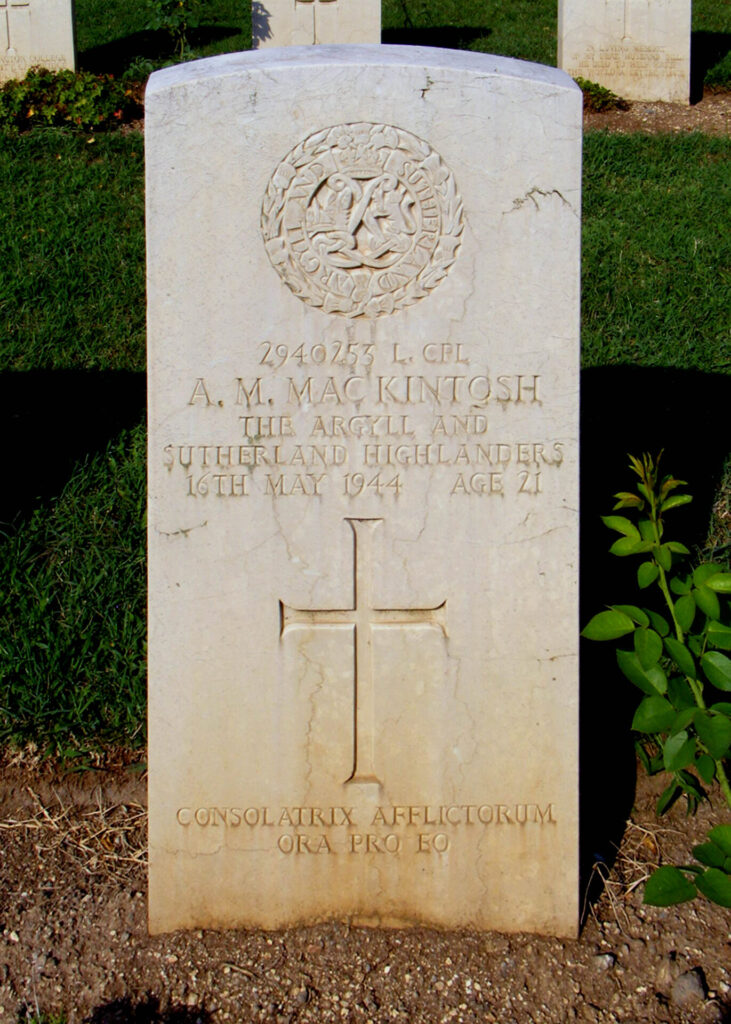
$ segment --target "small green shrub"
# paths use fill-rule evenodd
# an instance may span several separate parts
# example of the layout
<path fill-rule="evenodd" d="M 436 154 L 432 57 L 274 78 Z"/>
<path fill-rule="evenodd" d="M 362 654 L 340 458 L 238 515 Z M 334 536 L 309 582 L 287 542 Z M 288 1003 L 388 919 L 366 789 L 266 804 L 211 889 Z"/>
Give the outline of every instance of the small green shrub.
<path fill-rule="evenodd" d="M 115 80 L 112 76 L 66 70 L 55 72 L 42 68 L 32 68 L 22 80 L 10 80 L 0 90 L 0 127 L 13 133 L 25 131 L 38 126 L 65 126 L 87 131 L 113 128 L 139 114 L 139 106 L 131 87 Z"/>
<path fill-rule="evenodd" d="M 583 103 L 585 111 L 604 112 L 611 110 L 629 110 L 629 103 L 608 89 L 595 82 L 580 77 L 574 79 L 581 89 L 583 94 Z"/>
<path fill-rule="evenodd" d="M 686 482 L 659 474 L 659 460 L 646 455 L 639 459 L 630 456 L 630 467 L 639 479 L 636 490 L 617 493 L 614 511 L 623 510 L 634 516 L 614 515 L 603 517 L 604 524 L 619 536 L 609 551 L 619 557 L 638 556 L 642 559 L 637 571 L 637 588 L 660 596 L 659 606 L 614 605 L 594 616 L 581 633 L 585 638 L 601 641 L 632 640 L 632 650 L 619 648 L 616 653 L 619 670 L 644 694 L 632 721 L 632 729 L 638 734 L 637 753 L 648 774 L 665 771 L 671 779 L 659 799 L 656 812 L 661 815 L 682 795 L 692 813 L 705 795 L 704 786 L 717 781 L 730 810 L 731 790 L 725 766 L 731 752 L 731 703 L 721 698 L 731 691 L 731 650 L 731 575 L 722 564 L 707 561 L 691 569 L 685 563 L 690 552 L 683 543 L 665 538 L 665 514 L 692 501 L 691 495 L 677 492 Z M 645 889 L 645 903 L 663 906 L 683 902 L 701 893 L 722 906 L 731 906 L 731 825 L 711 829 L 708 842 L 694 848 L 694 854 L 702 866 L 662 867 L 652 875 Z"/>
<path fill-rule="evenodd" d="M 188 35 L 189 30 L 197 27 L 199 0 L 147 0 L 149 15 L 145 28 L 156 31 L 161 30 L 166 32 L 170 38 L 176 55 L 181 61 L 190 54 Z"/>

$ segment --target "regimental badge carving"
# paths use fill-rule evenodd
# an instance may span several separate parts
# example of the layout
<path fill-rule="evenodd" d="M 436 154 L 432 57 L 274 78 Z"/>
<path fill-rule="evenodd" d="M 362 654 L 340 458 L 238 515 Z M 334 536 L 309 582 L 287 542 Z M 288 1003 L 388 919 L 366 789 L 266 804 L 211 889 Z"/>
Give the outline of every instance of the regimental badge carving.
<path fill-rule="evenodd" d="M 287 286 L 303 301 L 333 315 L 373 318 L 393 313 L 422 299 L 444 278 L 457 257 L 464 225 L 463 205 L 452 172 L 428 143 L 400 128 L 380 124 L 358 123 L 328 127 L 308 137 L 287 155 L 271 177 L 262 206 L 262 232 L 270 260 Z"/>

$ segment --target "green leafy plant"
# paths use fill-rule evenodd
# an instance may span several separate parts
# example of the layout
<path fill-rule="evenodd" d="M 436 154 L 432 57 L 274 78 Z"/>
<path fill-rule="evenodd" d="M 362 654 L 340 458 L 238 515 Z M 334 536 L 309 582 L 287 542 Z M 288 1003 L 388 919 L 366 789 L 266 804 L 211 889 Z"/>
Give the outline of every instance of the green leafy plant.
<path fill-rule="evenodd" d="M 636 751 L 649 774 L 665 770 L 672 779 L 658 800 L 657 813 L 662 814 L 682 795 L 692 813 L 705 795 L 704 786 L 717 781 L 730 809 L 731 789 L 724 764 L 731 752 L 731 703 L 718 698 L 731 691 L 731 658 L 723 652 L 731 650 L 730 608 L 731 574 L 719 563 L 705 562 L 691 569 L 687 565 L 688 547 L 665 536 L 665 514 L 692 501 L 691 495 L 678 491 L 686 482 L 659 473 L 659 460 L 646 455 L 640 459 L 630 456 L 630 467 L 639 479 L 635 492 L 618 492 L 614 512 L 625 510 L 633 516 L 617 515 L 602 517 L 606 526 L 619 535 L 609 552 L 620 557 L 638 556 L 637 583 L 640 590 L 659 592 L 661 609 L 634 605 L 614 605 L 594 616 L 581 633 L 588 639 L 602 641 L 632 639 L 632 649 L 620 648 L 616 651 L 619 670 L 644 694 L 631 724 L 640 737 Z M 731 826 L 720 826 L 709 834 L 709 842 L 695 848 L 694 854 L 704 867 L 662 868 L 655 872 L 646 886 L 645 901 L 659 905 L 681 902 L 701 892 L 715 902 L 731 907 Z"/>
<path fill-rule="evenodd" d="M 146 28 L 152 30 L 161 30 L 167 33 L 170 37 L 175 54 L 181 61 L 190 54 L 188 32 L 198 26 L 198 14 L 199 0 L 147 0 L 149 15 Z"/>
<path fill-rule="evenodd" d="M 55 72 L 40 68 L 30 69 L 23 80 L 9 80 L 0 90 L 0 126 L 12 134 L 40 126 L 64 126 L 88 131 L 113 128 L 135 116 L 139 108 L 132 89 L 110 76 L 66 70 Z"/>
<path fill-rule="evenodd" d="M 629 110 L 629 103 L 608 89 L 595 82 L 578 77 L 574 79 L 581 89 L 583 94 L 583 101 L 584 109 L 596 112 L 603 112 L 611 110 Z"/>
<path fill-rule="evenodd" d="M 680 867 L 665 865 L 655 870 L 648 880 L 645 889 L 645 902 L 651 905 L 662 906 L 672 905 L 692 899 L 700 892 L 714 902 L 727 907 L 731 906 L 731 825 L 719 825 L 709 831 L 708 842 L 694 846 L 693 853 L 699 864 Z"/>

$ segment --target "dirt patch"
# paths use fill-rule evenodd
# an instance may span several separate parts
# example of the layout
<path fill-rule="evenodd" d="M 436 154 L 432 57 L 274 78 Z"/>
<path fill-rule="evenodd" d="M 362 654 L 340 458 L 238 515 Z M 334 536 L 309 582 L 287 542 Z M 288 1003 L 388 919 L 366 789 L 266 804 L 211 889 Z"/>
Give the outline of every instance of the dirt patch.
<path fill-rule="evenodd" d="M 283 1024 L 487 1022 L 497 1024 L 555 1024 L 562 1022 L 704 1024 L 731 1020 L 731 955 L 728 911 L 702 900 L 666 910 L 641 905 L 642 880 L 658 861 L 684 863 L 710 826 L 729 817 L 706 804 L 692 820 L 677 807 L 659 825 L 652 810 L 659 786 L 641 776 L 635 806 L 613 867 L 597 867 L 605 881 L 599 900 L 588 907 L 581 937 L 575 942 L 527 935 L 349 928 L 347 923 L 332 923 L 282 932 L 194 932 L 151 938 L 146 933 L 146 785 L 134 765 L 70 776 L 39 766 L 5 765 L 0 786 L 0 1024 L 24 1020 L 27 1012 L 62 1013 L 69 1024 L 189 1024 L 226 1021 Z"/>
<path fill-rule="evenodd" d="M 612 110 L 600 113 L 589 111 L 584 112 L 584 128 L 626 133 L 638 132 L 657 133 L 682 133 L 698 131 L 713 135 L 731 135 L 731 92 L 713 92 L 707 90 L 700 101 L 692 106 L 658 102 L 638 102 L 630 103 L 627 110 Z"/>

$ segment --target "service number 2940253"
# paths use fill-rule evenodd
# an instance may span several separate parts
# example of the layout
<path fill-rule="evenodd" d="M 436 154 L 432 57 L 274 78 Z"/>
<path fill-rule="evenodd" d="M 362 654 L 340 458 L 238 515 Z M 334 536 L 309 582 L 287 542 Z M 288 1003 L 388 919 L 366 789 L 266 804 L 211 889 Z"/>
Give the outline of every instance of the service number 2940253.
<path fill-rule="evenodd" d="M 284 343 L 276 344 L 265 342 L 260 345 L 263 351 L 259 364 L 279 370 L 289 362 L 294 362 L 301 366 L 310 365 L 335 365 L 351 368 L 359 365 L 365 368 L 373 366 L 375 345 L 373 343 L 343 342 L 336 341 L 327 344 L 321 343 L 310 345 L 302 344 L 294 348 Z"/>

